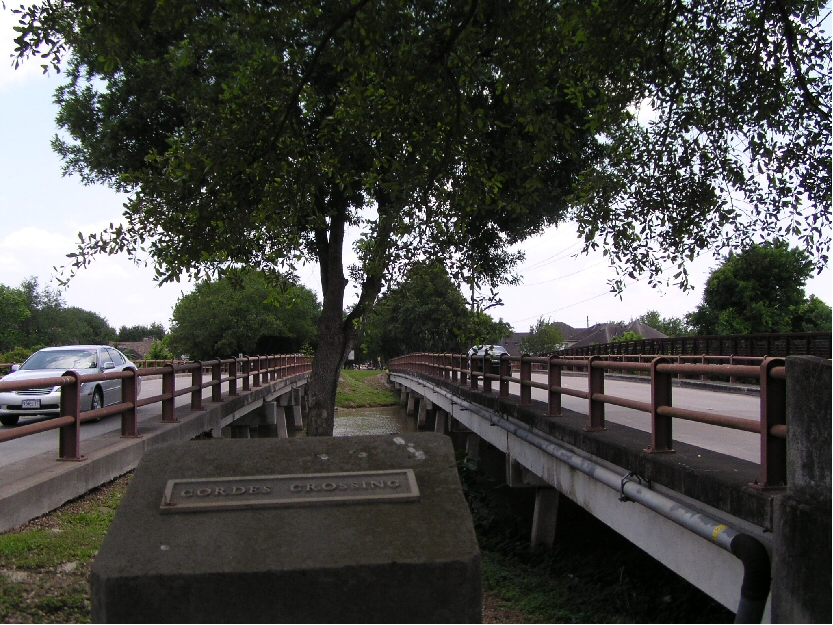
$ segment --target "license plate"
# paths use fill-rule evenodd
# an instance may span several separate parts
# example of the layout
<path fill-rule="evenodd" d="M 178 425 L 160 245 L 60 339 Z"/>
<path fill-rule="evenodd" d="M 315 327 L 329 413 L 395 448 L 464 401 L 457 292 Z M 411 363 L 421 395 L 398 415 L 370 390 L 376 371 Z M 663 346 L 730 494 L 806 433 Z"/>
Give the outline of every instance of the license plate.
<path fill-rule="evenodd" d="M 26 409 L 27 408 L 31 409 L 34 408 L 41 408 L 41 399 L 27 399 L 22 401 L 22 408 Z"/>

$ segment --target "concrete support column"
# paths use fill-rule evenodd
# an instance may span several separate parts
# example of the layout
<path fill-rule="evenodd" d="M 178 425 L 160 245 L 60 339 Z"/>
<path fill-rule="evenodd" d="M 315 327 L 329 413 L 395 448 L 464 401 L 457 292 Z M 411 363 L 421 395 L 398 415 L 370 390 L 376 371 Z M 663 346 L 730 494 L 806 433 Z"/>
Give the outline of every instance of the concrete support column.
<path fill-rule="evenodd" d="M 434 432 L 442 434 L 446 434 L 447 430 L 448 413 L 444 410 L 437 407 L 435 417 L 435 425 Z"/>
<path fill-rule="evenodd" d="M 266 427 L 272 436 L 279 438 L 288 438 L 285 414 L 284 409 L 275 402 L 265 402 L 264 406 L 265 410 Z"/>
<path fill-rule="evenodd" d="M 554 544 L 558 509 L 560 498 L 560 492 L 553 488 L 538 488 L 536 491 L 535 504 L 532 527 L 531 544 L 531 550 L 545 549 L 550 551 Z"/>
<path fill-rule="evenodd" d="M 831 619 L 831 361 L 809 356 L 794 356 L 786 359 L 787 399 L 787 493 L 777 499 L 774 504 L 773 535 L 772 623 L 827 623 Z"/>
<path fill-rule="evenodd" d="M 287 427 L 296 430 L 303 430 L 303 425 L 302 408 L 300 404 L 285 407 L 285 418 L 287 422 Z"/>
<path fill-rule="evenodd" d="M 475 433 L 469 433 L 466 439 L 466 446 L 465 450 L 466 456 L 472 459 L 479 459 L 481 451 L 481 437 Z"/>
<path fill-rule="evenodd" d="M 424 400 L 420 400 L 419 402 L 417 414 L 417 425 L 418 429 L 422 429 L 426 427 L 427 417 L 427 402 Z"/>
<path fill-rule="evenodd" d="M 413 416 L 416 414 L 416 410 L 418 402 L 418 398 L 415 393 L 409 391 L 407 394 L 406 411 L 406 416 Z"/>
<path fill-rule="evenodd" d="M 408 402 L 408 396 L 409 394 L 407 389 L 404 385 L 400 385 L 400 405 L 404 407 Z"/>

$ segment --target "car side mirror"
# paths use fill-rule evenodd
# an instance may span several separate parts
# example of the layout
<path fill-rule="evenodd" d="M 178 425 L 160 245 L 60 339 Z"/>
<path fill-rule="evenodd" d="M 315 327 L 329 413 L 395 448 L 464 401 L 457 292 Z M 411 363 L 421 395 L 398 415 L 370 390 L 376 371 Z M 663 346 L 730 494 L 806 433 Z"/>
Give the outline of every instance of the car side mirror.
<path fill-rule="evenodd" d="M 114 369 L 115 367 L 115 363 L 111 361 L 107 361 L 103 363 L 102 368 L 104 370 Z"/>
<path fill-rule="evenodd" d="M 18 364 L 12 364 L 10 370 L 10 372 L 15 372 L 19 370 L 20 369 L 20 365 Z"/>

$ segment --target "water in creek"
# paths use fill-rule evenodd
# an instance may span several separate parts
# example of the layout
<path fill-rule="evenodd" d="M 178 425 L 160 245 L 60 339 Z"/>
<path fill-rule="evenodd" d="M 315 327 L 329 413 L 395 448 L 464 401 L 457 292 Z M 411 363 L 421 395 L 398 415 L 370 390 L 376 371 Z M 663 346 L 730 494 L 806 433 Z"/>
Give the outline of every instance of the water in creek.
<path fill-rule="evenodd" d="M 339 409 L 336 413 L 334 421 L 334 436 L 338 437 L 358 435 L 374 435 L 412 432 L 416 431 L 416 419 L 412 417 L 407 417 L 405 409 L 399 406 L 348 409 Z"/>

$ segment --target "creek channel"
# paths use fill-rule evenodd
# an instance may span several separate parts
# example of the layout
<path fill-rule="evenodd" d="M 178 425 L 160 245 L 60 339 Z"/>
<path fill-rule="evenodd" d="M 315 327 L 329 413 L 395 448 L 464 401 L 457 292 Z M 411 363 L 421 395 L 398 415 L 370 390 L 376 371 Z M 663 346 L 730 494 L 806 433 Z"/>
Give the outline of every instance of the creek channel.
<path fill-rule="evenodd" d="M 378 407 L 346 409 L 342 408 L 338 409 L 334 418 L 334 429 L 333 436 L 340 437 L 359 435 L 381 435 L 413 432 L 417 431 L 416 418 L 407 416 L 405 408 L 398 406 L 390 406 L 388 407 Z M 304 431 L 288 431 L 291 438 L 304 437 Z"/>

